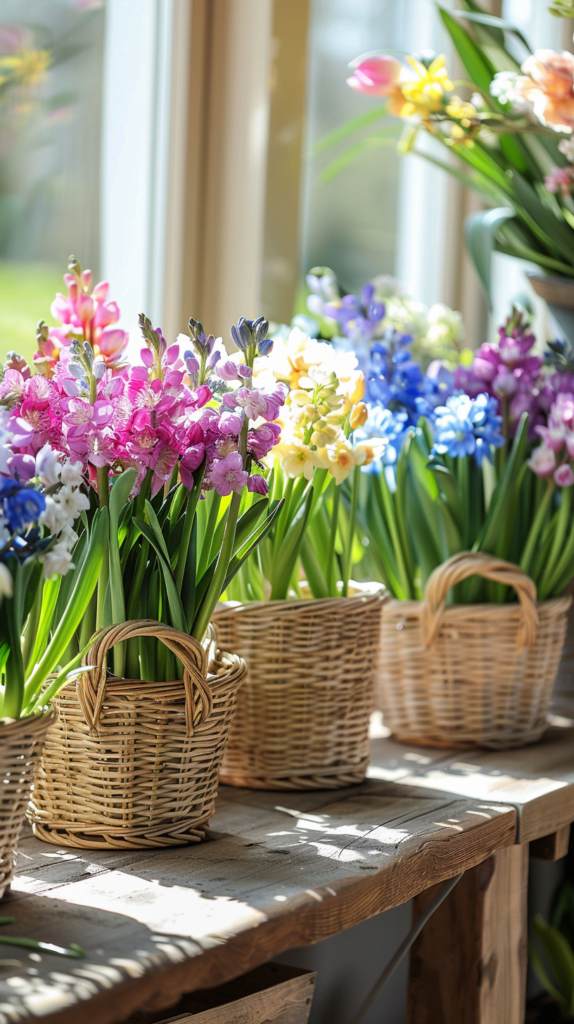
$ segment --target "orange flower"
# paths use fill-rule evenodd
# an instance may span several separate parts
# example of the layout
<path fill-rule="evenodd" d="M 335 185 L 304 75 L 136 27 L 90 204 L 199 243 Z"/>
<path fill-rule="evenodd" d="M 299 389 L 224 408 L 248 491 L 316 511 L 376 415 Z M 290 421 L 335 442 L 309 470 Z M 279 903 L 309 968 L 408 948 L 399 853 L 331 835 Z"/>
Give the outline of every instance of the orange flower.
<path fill-rule="evenodd" d="M 561 53 L 550 50 L 538 50 L 525 61 L 521 69 L 526 77 L 520 76 L 516 79 L 515 90 L 516 98 L 523 100 L 530 104 L 537 119 L 543 124 L 549 125 L 561 131 L 571 132 L 574 127 L 574 55 L 565 51 Z"/>

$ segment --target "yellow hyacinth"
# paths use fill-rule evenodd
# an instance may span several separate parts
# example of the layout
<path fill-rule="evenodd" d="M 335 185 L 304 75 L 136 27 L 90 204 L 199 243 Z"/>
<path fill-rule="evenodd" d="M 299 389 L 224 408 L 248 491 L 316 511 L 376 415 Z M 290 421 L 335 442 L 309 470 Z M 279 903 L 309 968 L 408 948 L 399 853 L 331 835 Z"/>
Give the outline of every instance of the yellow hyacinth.
<path fill-rule="evenodd" d="M 0 84 L 3 84 L 11 79 L 23 85 L 34 86 L 43 78 L 51 62 L 51 53 L 47 50 L 21 49 L 14 53 L 0 58 Z"/>
<path fill-rule="evenodd" d="M 446 59 L 445 55 L 438 55 L 427 68 L 419 61 L 411 57 L 407 58 L 410 70 L 405 73 L 405 78 L 400 84 L 400 91 L 402 102 L 398 92 L 389 101 L 388 109 L 391 114 L 402 118 L 406 118 L 417 115 L 424 119 L 428 118 L 430 114 L 443 110 L 445 92 L 452 90 L 453 86 L 446 68 Z"/>

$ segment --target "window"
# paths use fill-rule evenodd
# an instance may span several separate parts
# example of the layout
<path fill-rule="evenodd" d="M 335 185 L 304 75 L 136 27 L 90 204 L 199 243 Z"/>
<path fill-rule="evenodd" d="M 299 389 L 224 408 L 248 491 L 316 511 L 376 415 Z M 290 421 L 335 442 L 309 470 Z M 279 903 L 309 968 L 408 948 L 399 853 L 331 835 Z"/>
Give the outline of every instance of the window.
<path fill-rule="evenodd" d="M 97 0 L 47 3 L 43 0 L 3 0 L 0 30 L 0 333 L 5 348 L 16 348 L 30 358 L 35 346 L 35 325 L 39 317 L 47 314 L 70 252 L 76 252 L 97 274 L 100 264 L 99 213 L 102 79 L 104 42 L 104 10 Z"/>

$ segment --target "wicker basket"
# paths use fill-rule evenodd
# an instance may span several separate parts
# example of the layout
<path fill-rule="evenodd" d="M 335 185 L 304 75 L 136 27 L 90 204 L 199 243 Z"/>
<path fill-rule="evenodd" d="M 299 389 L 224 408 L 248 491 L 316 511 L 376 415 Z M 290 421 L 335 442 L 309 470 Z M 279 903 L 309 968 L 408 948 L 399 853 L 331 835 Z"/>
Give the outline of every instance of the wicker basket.
<path fill-rule="evenodd" d="M 52 712 L 15 720 L 0 724 L 0 780 L 2 787 L 0 798 L 0 898 L 9 887 L 12 879 L 14 854 L 25 817 L 35 770 L 52 716 Z"/>
<path fill-rule="evenodd" d="M 379 698 L 385 721 L 399 741 L 435 746 L 462 747 L 476 745 L 502 749 L 520 746 L 538 740 L 546 728 L 546 716 L 565 638 L 567 614 L 571 601 L 570 595 L 536 604 L 536 584 L 518 567 L 487 554 L 461 552 L 437 568 L 429 578 L 423 602 L 391 600 L 385 604 L 382 633 L 382 657 Z M 519 601 L 515 604 L 444 605 L 450 587 L 474 574 L 515 588 Z"/>
<path fill-rule="evenodd" d="M 369 587 L 348 598 L 260 602 L 244 605 L 221 603 L 214 616 L 221 642 L 237 651 L 247 661 L 248 677 L 240 695 L 221 774 L 221 781 L 232 785 L 274 790 L 333 789 L 364 781 L 369 761 L 368 727 L 373 704 L 380 638 L 380 622 L 383 587 Z"/>
<path fill-rule="evenodd" d="M 65 687 L 53 702 L 57 716 L 48 733 L 44 755 L 37 772 L 30 816 L 36 837 L 58 845 L 85 848 L 152 848 L 200 842 L 213 812 L 221 761 L 235 707 L 236 693 L 246 674 L 245 664 L 237 657 L 216 650 L 211 631 L 208 650 L 186 634 L 151 620 L 136 620 L 106 629 L 96 636 L 85 661 L 96 669 L 81 676 L 77 684 Z M 159 637 L 184 665 L 183 681 L 152 683 L 106 676 L 106 654 L 115 643 L 137 636 Z"/>

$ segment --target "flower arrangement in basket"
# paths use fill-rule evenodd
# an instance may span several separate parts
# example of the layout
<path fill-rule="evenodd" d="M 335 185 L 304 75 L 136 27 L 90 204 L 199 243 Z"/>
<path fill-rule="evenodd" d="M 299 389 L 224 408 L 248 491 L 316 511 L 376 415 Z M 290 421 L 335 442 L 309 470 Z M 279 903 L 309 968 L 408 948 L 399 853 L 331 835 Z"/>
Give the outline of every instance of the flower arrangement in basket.
<path fill-rule="evenodd" d="M 574 523 L 572 512 L 574 441 L 574 378 L 555 345 L 545 361 L 533 352 L 534 338 L 522 313 L 514 309 L 495 344 L 483 344 L 470 366 L 458 366 L 453 373 L 442 366 L 421 367 L 409 355 L 410 339 L 394 335 L 371 345 L 367 388 L 371 406 L 370 429 L 385 440 L 381 460 L 373 463 L 360 498 L 361 522 L 370 541 L 369 552 L 393 598 L 384 609 L 380 698 L 386 721 L 398 737 L 421 743 L 450 745 L 475 743 L 503 747 L 533 741 L 542 734 L 565 635 L 569 596 L 561 596 L 574 575 Z"/>
<path fill-rule="evenodd" d="M 2 795 L 0 802 L 0 897 L 10 884 L 14 853 L 24 820 L 34 772 L 52 716 L 46 705 L 51 693 L 40 693 L 39 676 L 30 671 L 41 660 L 43 679 L 54 670 L 63 656 L 74 630 L 78 629 L 96 584 L 102 563 L 101 528 L 97 523 L 79 550 L 74 526 L 90 504 L 82 490 L 82 471 L 68 459 L 57 462 L 48 444 L 34 455 L 17 454 L 17 447 L 25 427 L 2 409 L 0 415 L 0 776 Z M 42 622 L 37 615 L 44 589 L 59 597 L 45 608 Z M 72 562 L 71 549 L 76 549 L 82 565 Z M 62 680 L 56 679 L 49 690 L 55 693 Z"/>
<path fill-rule="evenodd" d="M 377 128 L 377 136 L 394 136 L 397 117 L 405 123 L 397 148 L 400 153 L 415 153 L 454 176 L 460 182 L 484 195 L 490 208 L 469 218 L 467 240 L 487 292 L 490 284 L 489 250 L 494 244 L 497 250 L 532 262 L 545 272 L 567 280 L 574 276 L 574 222 L 572 216 L 572 197 L 574 186 L 574 56 L 567 51 L 532 50 L 519 29 L 469 0 L 463 10 L 449 11 L 439 5 L 438 12 L 464 70 L 465 78 L 453 82 L 444 55 L 426 54 L 419 57 L 371 53 L 354 61 L 348 86 L 368 96 L 379 97 L 384 101 L 370 113 L 369 120 L 383 122 Z M 364 114 L 333 134 L 333 142 L 359 131 L 366 122 Z M 356 153 L 373 141 L 367 137 L 354 144 Z M 430 145 L 418 146 L 420 135 L 425 135 Z"/>
<path fill-rule="evenodd" d="M 290 388 L 281 418 L 283 431 L 267 458 L 270 494 L 284 503 L 253 559 L 245 563 L 224 594 L 229 599 L 218 607 L 215 618 L 220 638 L 245 658 L 249 675 L 240 696 L 222 771 L 222 779 L 231 784 L 274 789 L 333 788 L 364 780 L 368 762 L 368 733 L 379 644 L 382 588 L 351 581 L 355 553 L 362 554 L 357 535 L 356 518 L 361 468 L 373 458 L 372 444 L 354 444 L 355 431 L 366 419 L 363 376 L 352 353 L 337 353 L 332 345 L 309 338 L 296 326 L 285 339 L 276 340 L 270 359 L 255 362 L 256 380 L 266 380 L 269 387 L 285 385 Z M 341 496 L 343 481 L 350 481 L 350 502 L 347 507 Z"/>
<path fill-rule="evenodd" d="M 244 667 L 239 657 L 219 652 L 208 624 L 219 596 L 281 512 L 281 502 L 270 503 L 264 478 L 254 471 L 281 431 L 275 422 L 287 391 L 278 384 L 269 392 L 252 388 L 253 362 L 271 348 L 264 319 L 242 320 L 231 330 L 241 354 L 231 374 L 224 348 L 192 318 L 186 352 L 168 343 L 144 315 L 139 318 L 144 342 L 139 362 L 130 365 L 124 358 L 127 336 L 115 326 L 120 312 L 107 298 L 108 284 L 92 286 L 91 277 L 72 257 L 67 275 L 68 297 L 58 296 L 51 311 L 63 324 L 53 330 L 40 322 L 34 374 L 12 358 L 6 366 L 0 391 L 19 477 L 37 471 L 34 456 L 40 451 L 44 476 L 57 482 L 72 473 L 81 515 L 72 554 L 76 569 L 62 577 L 49 577 L 23 609 L 21 625 L 32 649 L 24 667 L 24 694 L 51 702 L 56 711 L 35 783 L 30 815 L 36 835 L 55 843 L 82 846 L 157 846 L 199 841 L 213 810 L 219 767 Z M 56 542 L 43 557 L 52 570 L 63 543 L 73 541 L 55 506 L 63 501 L 50 485 L 44 515 L 56 534 Z M 218 525 L 210 526 L 205 495 L 218 494 Z M 245 493 L 254 496 L 245 512 L 240 507 Z M 63 685 L 76 668 L 78 681 Z M 75 599 L 77 587 L 84 596 L 81 607 Z"/>

